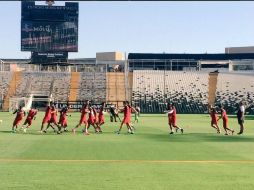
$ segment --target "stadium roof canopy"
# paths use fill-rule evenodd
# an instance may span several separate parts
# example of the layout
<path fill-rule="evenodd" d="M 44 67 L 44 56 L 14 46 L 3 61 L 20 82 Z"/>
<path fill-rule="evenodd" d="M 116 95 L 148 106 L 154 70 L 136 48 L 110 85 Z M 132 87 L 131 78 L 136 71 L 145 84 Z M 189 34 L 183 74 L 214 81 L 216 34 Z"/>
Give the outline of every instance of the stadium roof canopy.
<path fill-rule="evenodd" d="M 129 60 L 140 59 L 151 59 L 149 60 L 156 59 L 179 59 L 202 60 L 233 60 L 250 59 L 254 59 L 254 53 L 247 53 L 229 54 L 222 54 L 224 53 L 218 54 L 171 54 L 163 53 L 159 54 L 149 53 L 130 53 L 128 54 L 128 58 Z"/>

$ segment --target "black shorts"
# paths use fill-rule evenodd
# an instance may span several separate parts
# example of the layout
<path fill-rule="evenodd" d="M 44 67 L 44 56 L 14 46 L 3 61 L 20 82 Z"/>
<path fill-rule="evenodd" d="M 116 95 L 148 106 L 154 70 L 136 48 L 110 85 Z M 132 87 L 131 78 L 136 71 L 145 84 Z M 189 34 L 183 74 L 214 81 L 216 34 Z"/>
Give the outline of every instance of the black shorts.
<path fill-rule="evenodd" d="M 238 118 L 238 124 L 241 125 L 244 123 L 244 119 Z"/>

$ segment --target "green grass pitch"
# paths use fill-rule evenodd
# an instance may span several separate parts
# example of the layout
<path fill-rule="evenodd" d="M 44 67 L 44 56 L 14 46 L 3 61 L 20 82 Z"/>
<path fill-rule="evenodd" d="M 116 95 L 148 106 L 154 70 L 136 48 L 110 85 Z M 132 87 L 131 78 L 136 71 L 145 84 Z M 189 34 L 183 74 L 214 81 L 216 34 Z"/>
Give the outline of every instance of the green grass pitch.
<path fill-rule="evenodd" d="M 11 126 L 14 116 L 10 113 L 0 113 L 0 117 L 3 121 L 0 125 L 0 190 L 10 189 L 35 190 L 45 189 L 49 190 L 82 189 L 111 189 L 131 190 L 135 189 L 142 190 L 155 189 L 164 190 L 181 190 L 185 189 L 198 190 L 254 190 L 254 122 L 252 116 L 246 118 L 245 124 L 246 128 L 244 135 L 225 136 L 221 134 L 216 134 L 214 129 L 210 128 L 210 119 L 208 115 L 178 115 L 178 125 L 186 129 L 184 134 L 168 135 L 167 115 L 151 115 L 145 114 L 140 117 L 140 122 L 136 126 L 136 133 L 132 135 L 126 133 L 126 126 L 120 135 L 114 133 L 118 128 L 120 123 L 110 123 L 106 115 L 106 123 L 103 127 L 103 134 L 94 134 L 91 128 L 91 135 L 85 136 L 81 134 L 81 127 L 77 134 L 65 133 L 60 135 L 54 134 L 51 129 L 46 135 L 38 133 L 43 114 L 39 113 L 30 130 L 25 135 L 21 132 L 14 134 L 10 133 Z M 73 128 L 79 120 L 79 113 L 73 113 L 69 120 L 69 129 Z M 239 127 L 235 117 L 230 117 L 230 126 L 238 133 Z"/>

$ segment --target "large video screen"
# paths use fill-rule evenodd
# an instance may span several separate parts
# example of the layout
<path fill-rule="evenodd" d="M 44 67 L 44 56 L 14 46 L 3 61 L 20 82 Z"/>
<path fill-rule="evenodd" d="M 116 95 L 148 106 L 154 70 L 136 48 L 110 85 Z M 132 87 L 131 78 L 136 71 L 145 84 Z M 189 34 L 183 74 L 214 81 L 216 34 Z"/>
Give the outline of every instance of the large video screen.
<path fill-rule="evenodd" d="M 78 36 L 77 38 L 78 31 L 78 27 L 75 23 L 71 22 L 40 22 L 26 21 L 22 21 L 21 26 L 21 50 L 24 51 L 47 52 L 60 52 L 58 51 L 77 52 L 78 50 Z"/>
<path fill-rule="evenodd" d="M 33 2 L 22 2 L 22 8 L 21 31 L 21 51 L 44 52 L 78 52 L 78 3 L 66 3 L 66 6 L 49 6 L 37 5 Z"/>

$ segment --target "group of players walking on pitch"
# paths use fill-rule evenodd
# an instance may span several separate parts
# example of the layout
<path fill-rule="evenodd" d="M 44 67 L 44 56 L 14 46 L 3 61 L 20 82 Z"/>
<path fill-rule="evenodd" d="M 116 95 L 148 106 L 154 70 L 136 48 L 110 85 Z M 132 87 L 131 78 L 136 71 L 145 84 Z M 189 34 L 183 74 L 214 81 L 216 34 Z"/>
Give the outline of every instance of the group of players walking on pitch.
<path fill-rule="evenodd" d="M 234 134 L 234 130 L 228 127 L 228 117 L 226 111 L 222 105 L 219 106 L 220 112 L 219 110 L 220 116 L 216 115 L 218 114 L 216 108 L 210 105 L 209 104 L 208 109 L 211 119 L 211 127 L 215 129 L 216 129 L 217 133 L 221 133 L 221 131 L 218 122 L 221 118 L 223 122 L 223 128 L 225 131 L 225 135 L 229 135 L 229 131 L 232 135 Z M 176 124 L 176 109 L 173 104 L 167 104 L 167 110 L 165 111 L 168 115 L 168 122 L 170 133 L 168 134 L 173 134 L 179 130 L 180 130 L 182 134 L 184 132 L 183 128 L 178 127 Z M 244 128 L 244 116 L 245 110 L 243 102 L 239 102 L 239 107 L 237 111 L 237 115 L 238 123 L 240 126 L 240 131 L 236 134 L 240 135 L 243 134 Z"/>
<path fill-rule="evenodd" d="M 95 133 L 102 133 L 102 126 L 105 122 L 104 115 L 106 112 L 110 112 L 110 119 L 112 123 L 117 117 L 121 123 L 119 129 L 115 132 L 119 135 L 124 124 L 126 125 L 129 133 L 134 135 L 134 127 L 131 121 L 131 117 L 132 113 L 135 113 L 135 119 L 134 123 L 138 121 L 138 117 L 140 113 L 140 107 L 132 107 L 128 101 L 123 101 L 123 109 L 119 110 L 118 108 L 113 106 L 107 107 L 103 102 L 97 110 L 95 106 L 92 106 L 88 100 L 85 101 L 81 110 L 80 109 L 81 114 L 79 122 L 71 131 L 75 134 L 78 128 L 82 125 L 84 125 L 82 132 L 86 135 L 90 134 L 88 130 L 91 125 L 94 129 Z M 57 122 L 57 117 L 58 111 L 54 103 L 50 102 L 46 109 L 44 117 L 42 121 L 40 132 L 45 134 L 50 127 L 59 134 L 63 131 L 67 131 L 68 122 L 67 117 L 68 116 L 69 106 L 68 104 L 60 110 L 60 116 Z M 219 106 L 220 112 L 220 117 L 217 116 L 217 112 L 215 107 L 209 106 L 208 110 L 211 118 L 211 127 L 215 129 L 217 133 L 221 133 L 221 131 L 218 122 L 221 118 L 223 122 L 223 128 L 225 131 L 225 135 L 234 134 L 234 130 L 228 127 L 228 117 L 226 111 L 223 106 Z M 184 131 L 184 129 L 176 125 L 176 109 L 173 104 L 167 104 L 167 110 L 163 112 L 168 114 L 168 122 L 170 134 L 180 131 L 182 134 Z M 30 109 L 27 116 L 26 120 L 21 128 L 25 132 L 31 126 L 34 119 L 39 110 L 36 109 Z M 16 110 L 12 113 L 17 115 L 13 122 L 12 131 L 16 132 L 18 126 L 24 117 L 25 113 L 20 105 L 19 109 Z M 244 129 L 244 114 L 245 110 L 242 102 L 239 104 L 239 108 L 237 112 L 238 123 L 240 126 L 240 130 L 239 135 L 243 133 Z M 122 120 L 119 116 L 118 112 L 123 112 L 124 116 Z"/>
<path fill-rule="evenodd" d="M 220 117 L 217 116 L 217 112 L 215 107 L 209 106 L 209 111 L 211 119 L 211 128 L 212 126 L 215 130 L 216 128 L 217 133 L 221 133 L 221 131 L 218 122 L 221 118 L 223 122 L 223 128 L 225 131 L 225 135 L 233 134 L 231 135 L 233 135 L 235 131 L 232 129 L 228 127 L 228 117 L 223 105 L 221 105 L 219 106 L 220 112 Z M 237 112 L 237 117 L 238 123 L 240 126 L 240 131 L 236 134 L 240 135 L 243 134 L 244 130 L 244 118 L 245 110 L 244 103 L 242 102 L 240 102 L 239 105 Z"/>
<path fill-rule="evenodd" d="M 111 121 L 117 118 L 121 121 L 120 129 L 115 132 L 119 135 L 124 124 L 126 125 L 129 133 L 134 135 L 134 127 L 131 121 L 131 115 L 134 111 L 135 115 L 135 121 L 133 122 L 138 122 L 138 116 L 140 112 L 140 108 L 136 106 L 136 109 L 130 105 L 128 101 L 123 102 L 124 107 L 120 111 L 117 107 L 111 106 L 107 109 L 105 103 L 102 103 L 98 110 L 94 105 L 93 107 L 87 99 L 84 103 L 80 111 L 81 113 L 80 119 L 78 124 L 71 130 L 75 134 L 78 128 L 84 125 L 82 132 L 86 135 L 90 134 L 88 130 L 90 126 L 94 127 L 95 133 L 102 133 L 102 126 L 105 122 L 104 114 L 108 112 L 110 113 Z M 39 132 L 43 133 L 47 133 L 47 131 L 50 127 L 59 134 L 62 133 L 62 130 L 66 132 L 67 131 L 68 121 L 67 117 L 72 115 L 68 114 L 69 108 L 68 104 L 60 110 L 60 116 L 58 122 L 57 119 L 58 111 L 54 103 L 50 102 L 45 111 L 44 117 L 42 121 L 41 128 Z M 16 132 L 19 125 L 26 114 L 20 105 L 20 107 L 12 113 L 17 115 L 13 122 L 12 131 Z M 29 129 L 38 111 L 37 109 L 30 109 L 27 116 L 26 120 L 21 128 L 25 133 Z M 124 116 L 122 120 L 119 116 L 118 112 L 123 112 Z"/>

